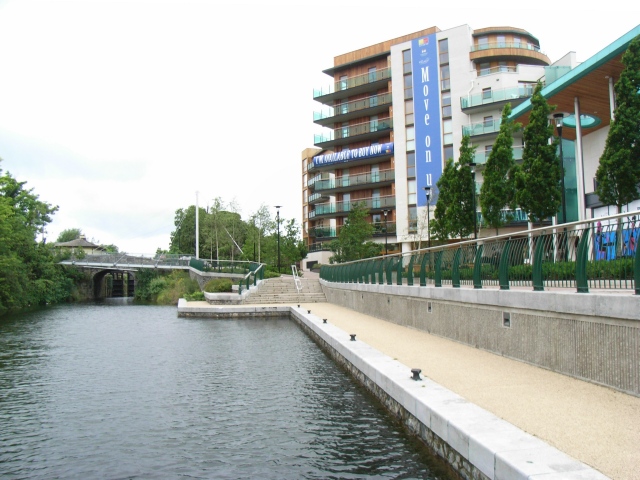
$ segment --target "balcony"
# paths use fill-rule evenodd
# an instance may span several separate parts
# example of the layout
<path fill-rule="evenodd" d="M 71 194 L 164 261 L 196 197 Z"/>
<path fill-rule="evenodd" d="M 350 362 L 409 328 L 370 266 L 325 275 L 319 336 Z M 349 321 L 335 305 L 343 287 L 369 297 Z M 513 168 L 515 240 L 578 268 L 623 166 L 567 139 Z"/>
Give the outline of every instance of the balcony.
<path fill-rule="evenodd" d="M 328 227 L 314 227 L 309 229 L 309 236 L 317 239 L 324 238 L 336 238 L 337 236 L 336 232 L 336 228 Z"/>
<path fill-rule="evenodd" d="M 315 205 L 315 209 L 309 212 L 309 219 L 324 217 L 332 217 L 348 215 L 353 205 L 357 203 L 364 203 L 369 211 L 375 212 L 375 211 L 379 212 L 385 209 L 389 209 L 395 207 L 395 196 L 385 196 L 383 197 L 377 197 L 332 203 Z"/>
<path fill-rule="evenodd" d="M 531 84 L 523 84 L 516 87 L 502 89 L 496 90 L 492 89 L 473 95 L 460 98 L 461 109 L 465 111 L 477 108 L 482 106 L 489 105 L 496 108 L 500 102 L 504 103 L 511 102 L 512 107 L 514 107 L 533 95 L 535 85 Z"/>
<path fill-rule="evenodd" d="M 373 121 L 370 121 L 346 127 L 337 128 L 331 131 L 327 134 L 314 134 L 314 144 L 320 148 L 328 148 L 336 146 L 345 145 L 352 143 L 378 139 L 386 132 L 391 130 L 393 126 L 393 122 L 392 118 L 384 118 Z"/>
<path fill-rule="evenodd" d="M 489 68 L 481 68 L 476 76 L 480 77 L 493 74 L 504 73 L 517 73 L 518 70 L 517 67 L 511 66 L 501 66 L 497 66 Z"/>
<path fill-rule="evenodd" d="M 510 221 L 503 226 L 514 226 L 520 224 L 526 224 L 528 221 L 528 217 L 526 213 L 519 208 L 515 210 L 506 209 L 501 211 L 501 217 L 503 222 L 506 222 L 508 215 L 512 217 Z M 484 219 L 481 212 L 479 211 L 476 213 L 477 217 L 477 221 L 480 228 L 489 228 Z"/>
<path fill-rule="evenodd" d="M 333 101 L 368 92 L 374 92 L 386 87 L 391 79 L 391 68 L 384 69 L 349 78 L 345 80 L 338 81 L 326 87 L 313 90 L 313 99 L 326 105 L 332 105 Z"/>
<path fill-rule="evenodd" d="M 501 122 L 501 118 L 496 118 L 498 119 L 487 120 L 462 127 L 462 134 L 471 137 L 476 137 L 486 135 L 495 134 L 499 131 Z"/>
<path fill-rule="evenodd" d="M 482 165 L 486 164 L 489 156 L 489 152 L 476 152 L 474 158 L 474 162 L 478 165 Z M 522 160 L 523 147 L 512 147 L 513 157 L 515 161 Z"/>
<path fill-rule="evenodd" d="M 549 65 L 550 61 L 548 57 L 540 51 L 539 46 L 528 43 L 497 42 L 495 43 L 488 43 L 475 45 L 471 47 L 470 54 L 470 60 L 477 62 L 481 60 L 486 61 L 504 59 L 508 59 L 515 60 L 522 63 L 537 65 Z"/>
<path fill-rule="evenodd" d="M 325 201 L 329 199 L 329 196 L 325 193 L 314 193 L 314 194 L 308 196 L 308 204 L 314 204 L 324 200 Z"/>
<path fill-rule="evenodd" d="M 336 228 L 328 227 L 315 227 L 309 229 L 309 237 L 320 239 L 330 239 L 337 238 L 343 225 Z M 373 227 L 373 237 L 382 237 L 386 235 L 396 235 L 396 222 L 374 222 L 371 224 Z"/>
<path fill-rule="evenodd" d="M 392 184 L 395 179 L 395 170 L 391 169 L 377 172 L 337 177 L 335 179 L 323 180 L 315 182 L 313 187 L 316 193 L 321 191 L 326 194 L 330 193 L 343 192 L 363 189 L 369 187 L 378 187 Z"/>
<path fill-rule="evenodd" d="M 345 103 L 335 107 L 330 107 L 314 113 L 314 123 L 324 126 L 329 126 L 333 124 L 347 121 L 359 117 L 375 115 L 380 113 L 384 113 L 388 114 L 392 102 L 391 93 L 385 93 L 383 94 L 371 96 L 367 98 Z"/>

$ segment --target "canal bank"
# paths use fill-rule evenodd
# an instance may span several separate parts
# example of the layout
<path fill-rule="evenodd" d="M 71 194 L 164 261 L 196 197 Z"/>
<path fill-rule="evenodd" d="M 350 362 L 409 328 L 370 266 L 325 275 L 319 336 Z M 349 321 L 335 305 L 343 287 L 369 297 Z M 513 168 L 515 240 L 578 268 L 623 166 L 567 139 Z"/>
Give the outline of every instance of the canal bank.
<path fill-rule="evenodd" d="M 412 429 L 452 464 L 478 478 L 590 478 L 606 478 L 633 479 L 640 469 L 637 446 L 640 440 L 640 399 L 610 389 L 567 377 L 409 328 L 394 324 L 329 303 L 301 305 L 253 306 L 219 308 L 203 303 L 180 304 L 179 315 L 209 316 L 222 311 L 254 315 L 267 314 L 271 311 L 289 312 L 322 345 L 328 348 L 332 356 L 342 357 L 353 374 L 378 395 L 383 394 L 382 401 Z M 411 368 L 421 368 L 423 381 L 411 381 Z M 356 342 L 349 340 L 352 333 L 356 335 Z"/>

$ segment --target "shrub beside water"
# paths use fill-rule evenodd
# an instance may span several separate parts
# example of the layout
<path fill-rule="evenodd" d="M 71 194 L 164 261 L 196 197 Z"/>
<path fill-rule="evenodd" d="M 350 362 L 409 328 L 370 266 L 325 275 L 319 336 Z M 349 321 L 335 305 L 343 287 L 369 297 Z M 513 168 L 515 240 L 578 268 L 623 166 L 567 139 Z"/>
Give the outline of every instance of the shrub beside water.
<path fill-rule="evenodd" d="M 233 286 L 232 280 L 225 278 L 217 278 L 209 281 L 204 287 L 204 292 L 215 293 L 228 293 L 232 292 L 232 284 Z"/>

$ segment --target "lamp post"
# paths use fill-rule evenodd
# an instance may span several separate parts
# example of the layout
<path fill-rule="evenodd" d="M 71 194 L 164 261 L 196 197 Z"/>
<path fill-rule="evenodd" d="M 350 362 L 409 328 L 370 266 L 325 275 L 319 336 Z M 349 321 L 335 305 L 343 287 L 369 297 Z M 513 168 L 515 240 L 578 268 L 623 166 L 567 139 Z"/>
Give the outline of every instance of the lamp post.
<path fill-rule="evenodd" d="M 277 265 L 278 269 L 278 273 L 282 272 L 281 271 L 281 267 L 280 246 L 280 214 L 279 210 L 282 206 L 278 205 L 274 207 L 277 209 L 277 247 L 278 263 Z"/>
<path fill-rule="evenodd" d="M 562 136 L 563 121 L 564 113 L 557 113 L 553 116 L 559 140 L 559 159 L 561 171 L 561 191 L 562 213 L 562 223 L 567 224 L 565 189 L 565 174 L 563 153 Z M 564 237 L 563 258 L 566 262 L 568 252 L 567 251 L 567 230 L 564 226 Z"/>
<path fill-rule="evenodd" d="M 388 253 L 388 237 L 387 220 L 388 212 L 390 212 L 386 209 L 382 211 L 384 212 L 383 213 L 385 221 L 385 255 L 389 254 Z"/>
<path fill-rule="evenodd" d="M 427 225 L 428 243 L 428 247 L 431 248 L 430 233 L 430 228 L 429 224 L 430 218 L 430 204 L 431 188 L 432 187 L 428 186 L 424 188 L 426 196 L 427 218 Z"/>
<path fill-rule="evenodd" d="M 473 210 L 474 232 L 474 239 L 477 239 L 477 224 L 476 201 L 476 183 L 475 179 L 476 173 L 476 164 L 472 162 L 469 164 L 472 175 L 473 183 L 472 195 L 473 201 Z"/>
<path fill-rule="evenodd" d="M 564 113 L 557 113 L 553 115 L 559 140 L 559 158 L 561 170 L 561 188 L 562 216 L 562 223 L 567 223 L 566 212 L 565 185 L 564 180 L 565 175 L 564 168 L 563 150 L 562 141 L 562 135 L 563 121 Z"/>

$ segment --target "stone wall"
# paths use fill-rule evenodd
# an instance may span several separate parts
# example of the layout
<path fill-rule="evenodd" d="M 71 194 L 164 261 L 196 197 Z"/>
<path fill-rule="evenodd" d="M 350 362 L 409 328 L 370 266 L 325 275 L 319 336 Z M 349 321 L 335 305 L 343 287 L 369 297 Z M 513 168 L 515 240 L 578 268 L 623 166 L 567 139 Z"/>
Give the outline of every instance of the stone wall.
<path fill-rule="evenodd" d="M 335 284 L 322 281 L 327 301 L 385 320 L 447 338 L 478 348 L 574 377 L 611 387 L 640 397 L 640 299 L 630 293 L 579 294 L 568 292 L 549 292 L 485 290 L 357 284 Z"/>

